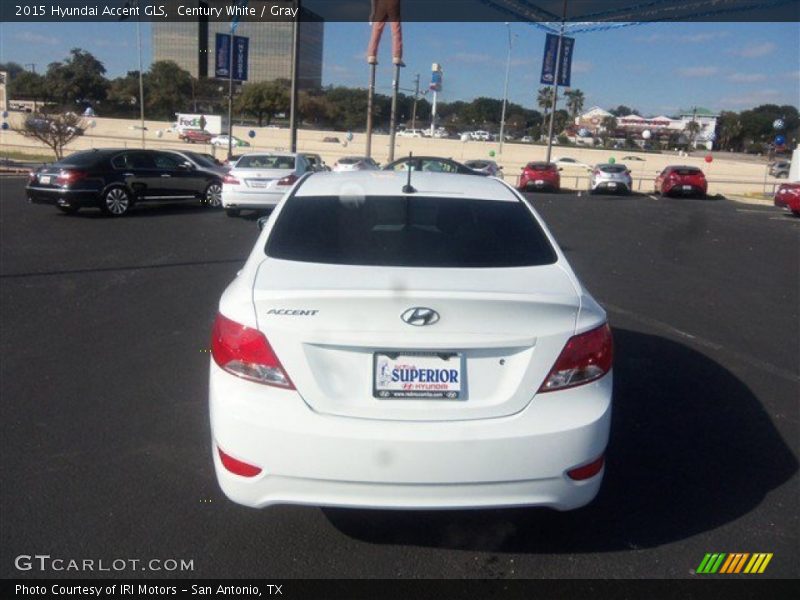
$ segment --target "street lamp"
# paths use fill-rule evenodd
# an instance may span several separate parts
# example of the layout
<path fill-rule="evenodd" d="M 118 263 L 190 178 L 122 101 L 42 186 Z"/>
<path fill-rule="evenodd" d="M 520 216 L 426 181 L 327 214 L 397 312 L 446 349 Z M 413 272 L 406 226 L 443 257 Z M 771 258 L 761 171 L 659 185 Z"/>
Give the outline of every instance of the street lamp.
<path fill-rule="evenodd" d="M 505 119 L 507 102 L 510 64 L 513 41 L 513 39 L 516 35 L 512 36 L 510 25 L 507 21 L 505 24 L 507 28 L 508 36 L 508 49 L 504 88 L 503 100 L 500 129 L 499 153 L 502 154 L 503 149 L 504 137 Z"/>

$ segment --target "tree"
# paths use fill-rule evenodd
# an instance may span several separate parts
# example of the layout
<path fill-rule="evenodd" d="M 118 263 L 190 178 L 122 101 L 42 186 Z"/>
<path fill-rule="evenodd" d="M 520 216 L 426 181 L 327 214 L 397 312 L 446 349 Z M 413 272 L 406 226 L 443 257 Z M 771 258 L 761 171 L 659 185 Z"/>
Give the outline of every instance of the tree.
<path fill-rule="evenodd" d="M 603 141 L 603 146 L 607 145 L 607 142 L 610 137 L 615 134 L 616 130 L 618 126 L 617 119 L 613 116 L 608 116 L 603 119 L 601 123 L 600 136 Z"/>
<path fill-rule="evenodd" d="M 27 116 L 21 128 L 15 129 L 17 133 L 27 138 L 35 139 L 45 144 L 53 150 L 57 160 L 63 158 L 63 149 L 76 137 L 82 134 L 86 124 L 81 117 L 71 111 L 59 114 L 45 115 L 41 113 L 33 113 Z"/>
<path fill-rule="evenodd" d="M 189 72 L 181 68 L 173 61 L 159 61 L 152 64 L 149 72 L 144 76 L 145 98 L 145 108 L 150 118 L 162 118 L 172 121 L 175 113 L 183 112 L 189 109 L 192 96 L 192 84 Z M 136 96 L 138 100 L 138 86 Z"/>
<path fill-rule="evenodd" d="M 290 106 L 289 92 L 290 86 L 287 80 L 276 80 L 274 81 L 254 83 L 244 85 L 236 103 L 238 111 L 255 117 L 258 122 L 258 126 L 262 126 L 265 119 L 268 126 L 275 114 L 289 110 Z"/>
<path fill-rule="evenodd" d="M 70 52 L 70 56 L 63 62 L 54 62 L 49 65 L 45 77 L 46 86 L 50 96 L 64 106 L 70 106 L 76 103 L 86 103 L 91 104 L 105 99 L 108 85 L 105 75 L 106 69 L 92 54 L 79 48 L 73 48 Z"/>
<path fill-rule="evenodd" d="M 543 109 L 543 112 L 545 119 L 549 113 L 551 107 L 553 102 L 553 88 L 548 86 L 539 89 L 537 96 L 537 106 Z"/>
<path fill-rule="evenodd" d="M 0 71 L 6 71 L 9 81 L 11 81 L 17 77 L 21 73 L 26 72 L 23 66 L 15 62 L 8 62 L 6 63 L 0 63 Z"/>
<path fill-rule="evenodd" d="M 743 148 L 742 137 L 742 124 L 739 116 L 736 112 L 728 111 L 722 111 L 717 121 L 716 132 L 716 144 L 718 148 L 726 150 L 740 150 Z"/>
<path fill-rule="evenodd" d="M 316 125 L 326 124 L 329 120 L 331 109 L 330 104 L 324 95 L 308 90 L 300 90 L 298 100 L 300 118 L 304 121 Z"/>
<path fill-rule="evenodd" d="M 567 99 L 567 107 L 573 119 L 577 118 L 583 109 L 585 100 L 584 93 L 579 89 L 565 91 L 565 95 Z"/>
<path fill-rule="evenodd" d="M 685 130 L 687 134 L 687 146 L 691 148 L 695 147 L 694 143 L 697 136 L 701 129 L 701 125 L 697 121 L 693 120 L 686 124 Z"/>
<path fill-rule="evenodd" d="M 17 73 L 14 77 L 10 79 L 7 90 L 9 97 L 19 100 L 27 100 L 42 101 L 46 99 L 50 96 L 43 76 L 29 71 L 22 71 Z"/>
<path fill-rule="evenodd" d="M 638 115 L 641 113 L 636 109 L 624 105 L 620 105 L 615 108 L 610 110 L 609 112 L 616 117 L 622 117 L 632 115 Z"/>

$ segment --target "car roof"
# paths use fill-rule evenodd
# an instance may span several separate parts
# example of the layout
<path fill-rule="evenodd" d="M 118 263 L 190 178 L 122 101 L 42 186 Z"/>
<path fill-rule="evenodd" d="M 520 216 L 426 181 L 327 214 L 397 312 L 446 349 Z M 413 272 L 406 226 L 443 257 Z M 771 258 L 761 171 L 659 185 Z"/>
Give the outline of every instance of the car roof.
<path fill-rule="evenodd" d="M 670 170 L 685 169 L 689 169 L 694 170 L 701 171 L 700 167 L 688 165 L 670 165 L 665 168 Z"/>
<path fill-rule="evenodd" d="M 397 196 L 403 194 L 402 190 L 408 180 L 408 171 L 399 172 L 379 170 L 380 171 L 354 171 L 315 173 L 303 181 L 296 191 L 297 197 L 341 195 L 339 196 L 380 196 L 384 195 Z M 508 186 L 498 180 L 477 175 L 457 175 L 449 173 L 439 173 L 412 171 L 411 184 L 416 191 L 412 195 L 446 197 L 460 197 L 515 202 L 520 200 Z"/>
<path fill-rule="evenodd" d="M 235 158 L 240 158 L 248 156 L 290 156 L 294 157 L 301 156 L 303 153 L 298 153 L 278 151 L 254 151 L 239 155 Z"/>

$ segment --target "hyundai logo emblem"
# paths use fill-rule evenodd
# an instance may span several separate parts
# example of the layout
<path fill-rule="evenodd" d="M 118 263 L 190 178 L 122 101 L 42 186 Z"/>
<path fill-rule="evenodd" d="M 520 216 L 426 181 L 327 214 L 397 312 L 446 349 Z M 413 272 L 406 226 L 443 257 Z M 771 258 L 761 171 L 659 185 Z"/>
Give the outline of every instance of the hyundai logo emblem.
<path fill-rule="evenodd" d="M 430 308 L 422 307 L 413 307 L 401 314 L 401 319 L 408 324 L 415 326 L 423 326 L 435 324 L 440 318 L 439 313 Z"/>

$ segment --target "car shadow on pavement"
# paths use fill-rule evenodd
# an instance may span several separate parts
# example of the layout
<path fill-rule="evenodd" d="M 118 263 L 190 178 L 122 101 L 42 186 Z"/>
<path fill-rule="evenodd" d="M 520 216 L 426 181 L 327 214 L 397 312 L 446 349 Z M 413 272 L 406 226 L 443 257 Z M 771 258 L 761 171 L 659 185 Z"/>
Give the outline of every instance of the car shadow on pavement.
<path fill-rule="evenodd" d="M 799 464 L 751 390 L 726 368 L 691 348 L 666 338 L 615 328 L 614 410 L 605 477 L 599 496 L 586 507 L 566 513 L 543 508 L 427 511 L 389 511 L 323 508 L 328 520 L 343 534 L 371 543 L 515 553 L 615 551 L 657 546 L 708 531 L 743 516 L 757 506 L 769 492 L 787 481 L 797 470 Z"/>

